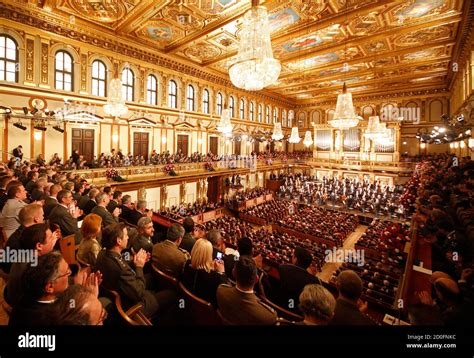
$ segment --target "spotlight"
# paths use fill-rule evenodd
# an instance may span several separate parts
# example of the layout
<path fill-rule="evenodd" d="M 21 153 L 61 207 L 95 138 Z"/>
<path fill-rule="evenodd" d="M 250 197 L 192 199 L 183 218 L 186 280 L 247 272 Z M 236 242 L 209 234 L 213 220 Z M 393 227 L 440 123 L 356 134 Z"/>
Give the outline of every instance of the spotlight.
<path fill-rule="evenodd" d="M 25 131 L 25 130 L 28 128 L 20 123 L 15 123 L 12 125 L 20 129 Z"/>
<path fill-rule="evenodd" d="M 28 108 L 27 107 L 23 107 L 23 111 L 26 116 L 28 113 Z"/>
<path fill-rule="evenodd" d="M 64 129 L 63 129 L 60 127 L 56 125 L 57 126 L 53 126 L 53 130 L 54 129 L 59 132 L 62 133 L 64 133 Z"/>
<path fill-rule="evenodd" d="M 456 118 L 458 122 L 464 122 L 464 118 L 465 119 L 463 114 L 460 115 Z"/>
<path fill-rule="evenodd" d="M 36 125 L 35 127 L 34 125 L 34 129 L 41 130 L 41 131 L 45 131 L 48 129 L 45 127 L 40 125 Z"/>
<path fill-rule="evenodd" d="M 36 109 L 35 107 L 31 112 L 32 115 L 36 114 L 38 111 L 37 107 Z"/>
<path fill-rule="evenodd" d="M 0 109 L 5 111 L 5 114 L 11 114 L 12 111 L 11 108 L 3 106 L 0 106 Z"/>

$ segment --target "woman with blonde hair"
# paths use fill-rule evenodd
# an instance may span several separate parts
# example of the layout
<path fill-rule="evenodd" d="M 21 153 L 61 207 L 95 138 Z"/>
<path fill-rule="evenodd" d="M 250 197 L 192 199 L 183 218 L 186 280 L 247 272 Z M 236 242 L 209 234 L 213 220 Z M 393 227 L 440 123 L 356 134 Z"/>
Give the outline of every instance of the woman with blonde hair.
<path fill-rule="evenodd" d="M 213 248 L 211 243 L 205 239 L 198 239 L 194 245 L 191 254 L 191 260 L 186 263 L 182 278 L 182 281 L 186 288 L 192 292 L 197 296 L 211 303 L 217 308 L 216 292 L 219 285 L 223 283 L 227 283 L 228 279 L 225 274 L 224 265 L 223 261 L 219 259 L 213 260 Z"/>
<path fill-rule="evenodd" d="M 93 214 L 88 214 L 84 219 L 81 226 L 81 232 L 82 236 L 80 244 L 78 250 L 77 255 L 77 259 L 81 265 L 90 266 L 94 268 L 97 256 L 101 249 L 101 247 L 97 239 L 101 233 L 101 229 L 102 219 L 99 215 Z"/>

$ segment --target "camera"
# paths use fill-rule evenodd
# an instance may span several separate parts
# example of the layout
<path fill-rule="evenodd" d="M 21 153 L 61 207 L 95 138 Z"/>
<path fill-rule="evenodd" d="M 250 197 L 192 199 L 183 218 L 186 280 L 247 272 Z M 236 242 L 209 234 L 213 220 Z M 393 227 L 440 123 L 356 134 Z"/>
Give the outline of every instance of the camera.
<path fill-rule="evenodd" d="M 222 260 L 224 255 L 222 254 L 224 253 L 218 252 L 217 253 L 216 257 L 218 261 L 219 260 Z"/>

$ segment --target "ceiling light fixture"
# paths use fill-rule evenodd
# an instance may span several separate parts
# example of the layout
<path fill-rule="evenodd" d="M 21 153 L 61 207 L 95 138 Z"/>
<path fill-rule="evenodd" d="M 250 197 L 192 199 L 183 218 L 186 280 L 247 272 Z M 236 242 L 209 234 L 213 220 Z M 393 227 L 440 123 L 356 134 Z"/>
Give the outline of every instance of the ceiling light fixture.
<path fill-rule="evenodd" d="M 259 6 L 259 0 L 252 0 L 252 7 L 243 15 L 243 24 L 240 37 L 239 50 L 236 58 L 236 62 L 229 67 L 229 75 L 232 82 L 236 87 L 251 91 L 261 90 L 277 81 L 281 71 L 281 65 L 279 61 L 273 58 L 267 9 L 263 6 Z"/>

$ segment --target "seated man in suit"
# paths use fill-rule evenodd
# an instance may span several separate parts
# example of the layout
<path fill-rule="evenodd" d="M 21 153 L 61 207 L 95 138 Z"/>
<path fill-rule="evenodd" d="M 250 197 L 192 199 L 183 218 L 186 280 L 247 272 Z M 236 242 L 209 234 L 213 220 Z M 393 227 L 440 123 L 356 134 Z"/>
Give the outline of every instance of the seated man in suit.
<path fill-rule="evenodd" d="M 85 204 L 83 209 L 84 213 L 84 215 L 87 215 L 91 213 L 93 208 L 97 205 L 96 198 L 96 196 L 100 193 L 99 189 L 95 188 L 91 188 L 88 195 L 89 196 L 89 200 Z"/>
<path fill-rule="evenodd" d="M 146 251 L 140 250 L 134 255 L 133 262 L 135 269 L 134 271 L 122 257 L 121 252 L 128 247 L 128 236 L 127 229 L 124 223 L 118 223 L 106 227 L 102 233 L 102 245 L 105 249 L 100 252 L 97 259 L 95 269 L 100 271 L 103 276 L 103 284 L 106 288 L 117 291 L 120 295 L 123 301 L 124 306 L 128 308 L 138 303 L 143 303 L 143 311 L 147 317 L 151 317 L 156 314 L 158 310 L 163 311 L 171 306 L 176 301 L 176 296 L 174 292 L 170 290 L 166 290 L 158 292 L 147 290 L 143 268 L 148 258 Z"/>
<path fill-rule="evenodd" d="M 77 208 L 74 212 L 74 217 L 69 211 L 69 207 L 72 203 L 73 199 L 73 196 L 71 192 L 67 190 L 61 190 L 58 194 L 57 198 L 59 203 L 51 212 L 49 216 L 49 221 L 56 224 L 60 227 L 61 231 L 63 237 L 68 235 L 77 234 L 79 231 L 77 218 L 82 214 L 81 210 Z"/>
<path fill-rule="evenodd" d="M 59 184 L 53 184 L 50 188 L 49 192 L 50 194 L 49 198 L 45 200 L 44 208 L 44 212 L 45 218 L 48 218 L 51 212 L 58 204 L 57 195 L 62 188 Z"/>
<path fill-rule="evenodd" d="M 189 252 L 190 253 L 196 241 L 196 240 L 193 236 L 195 225 L 194 221 L 191 216 L 187 216 L 183 221 L 183 227 L 185 231 L 182 242 L 181 241 L 180 248 L 181 248 Z"/>
<path fill-rule="evenodd" d="M 254 292 L 254 286 L 258 279 L 257 272 L 257 268 L 253 259 L 247 256 L 242 256 L 236 263 L 234 269 L 234 275 L 236 278 L 236 287 L 225 284 L 220 285 L 217 290 L 217 303 L 225 324 L 238 325 L 272 325 L 276 323 L 277 315 L 273 309 L 260 301 Z"/>
<path fill-rule="evenodd" d="M 179 248 L 181 242 L 185 232 L 183 227 L 179 224 L 174 224 L 168 228 L 167 235 L 167 239 L 154 245 L 152 253 L 153 264 L 162 271 L 174 277 L 179 278 L 182 274 L 186 261 L 191 258 L 188 252 Z"/>
<path fill-rule="evenodd" d="M 357 274 L 357 273 L 351 270 L 344 270 L 337 276 L 337 287 L 339 291 L 339 296 L 336 301 L 336 309 L 333 317 L 329 324 L 332 325 L 373 325 L 375 324 L 368 316 L 363 313 L 367 308 L 367 303 L 362 302 L 360 298 L 362 291 L 363 284 L 361 279 Z"/>
<path fill-rule="evenodd" d="M 130 214 L 134 208 L 132 203 L 132 199 L 130 195 L 124 195 L 122 198 L 122 202 L 121 207 L 120 205 L 121 211 L 120 218 L 128 222 L 130 222 Z"/>
<path fill-rule="evenodd" d="M 96 197 L 97 205 L 92 209 L 91 213 L 98 215 L 102 218 L 102 228 L 112 224 L 118 223 L 118 217 L 120 213 L 120 208 L 115 208 L 113 213 L 111 214 L 106 208 L 110 200 L 108 194 L 104 192 L 100 192 Z"/>
<path fill-rule="evenodd" d="M 148 203 L 144 200 L 139 200 L 136 204 L 136 205 L 135 209 L 130 211 L 129 216 L 129 220 L 127 220 L 129 223 L 136 226 L 139 220 L 143 217 L 147 215 L 151 216 L 152 212 L 153 211 L 148 211 L 146 207 Z"/>
<path fill-rule="evenodd" d="M 317 283 L 321 284 L 321 281 L 317 277 L 310 273 L 308 271 L 313 259 L 309 251 L 301 247 L 295 247 L 292 258 L 292 264 L 282 264 L 279 266 L 281 297 L 280 305 L 286 309 L 294 310 L 298 307 L 299 301 L 299 297 L 304 287 L 308 284 L 313 284 Z"/>
<path fill-rule="evenodd" d="M 14 306 L 10 317 L 9 324 L 13 326 L 25 325 L 29 326 L 42 325 L 50 325 L 51 313 L 57 298 L 68 286 L 68 277 L 72 274 L 68 265 L 59 252 L 55 251 L 39 257 L 36 266 L 28 266 L 22 276 L 23 294 L 21 299 L 18 304 Z"/>
<path fill-rule="evenodd" d="M 321 285 L 317 284 L 310 284 L 305 286 L 299 298 L 299 307 L 304 315 L 304 320 L 301 324 L 308 325 L 327 325 L 334 315 L 335 305 L 336 307 L 336 301 L 333 295 L 325 288 Z"/>
<path fill-rule="evenodd" d="M 122 201 L 122 192 L 118 190 L 117 190 L 113 192 L 113 198 L 112 198 L 107 206 L 107 210 L 112 214 L 115 208 L 120 206 Z"/>
<path fill-rule="evenodd" d="M 9 187 L 7 191 L 8 199 L 5 205 L 2 210 L 0 217 L 0 223 L 5 232 L 6 237 L 8 238 L 17 230 L 20 225 L 18 214 L 23 207 L 27 205 L 25 201 L 27 197 L 27 193 L 23 185 L 19 184 L 14 184 Z"/>

